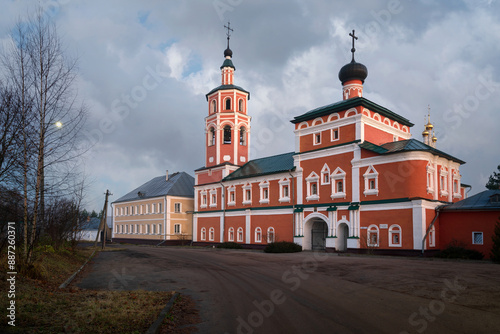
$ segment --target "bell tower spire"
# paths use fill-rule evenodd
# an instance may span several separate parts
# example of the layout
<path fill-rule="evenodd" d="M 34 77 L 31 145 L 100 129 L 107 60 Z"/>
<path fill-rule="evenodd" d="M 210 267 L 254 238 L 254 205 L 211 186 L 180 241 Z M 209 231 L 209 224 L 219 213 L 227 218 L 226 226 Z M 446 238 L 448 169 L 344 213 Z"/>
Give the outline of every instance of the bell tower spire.
<path fill-rule="evenodd" d="M 234 84 L 234 74 L 235 68 L 231 60 L 233 53 L 229 46 L 230 36 L 231 32 L 234 31 L 230 26 L 230 22 L 223 27 L 227 29 L 226 37 L 227 35 L 227 47 L 223 54 L 225 59 L 221 67 L 222 73 L 222 85 L 230 85 Z"/>
<path fill-rule="evenodd" d="M 355 34 L 355 30 L 351 30 L 353 32 L 348 34 L 352 39 L 352 46 L 351 50 L 352 54 L 352 59 L 350 63 L 343 66 L 339 72 L 338 77 L 342 84 L 343 88 L 343 99 L 345 100 L 356 97 L 362 97 L 363 89 L 363 84 L 368 74 L 368 71 L 365 65 L 356 62 L 354 58 L 355 48 L 355 40 L 359 39 Z"/>

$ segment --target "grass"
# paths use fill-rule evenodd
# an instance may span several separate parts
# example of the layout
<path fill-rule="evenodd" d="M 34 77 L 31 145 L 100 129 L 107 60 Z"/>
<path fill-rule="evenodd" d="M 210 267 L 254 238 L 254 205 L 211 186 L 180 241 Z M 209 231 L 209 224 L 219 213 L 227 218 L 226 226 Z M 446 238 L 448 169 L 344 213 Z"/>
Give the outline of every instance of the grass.
<path fill-rule="evenodd" d="M 0 328 L 0 332 L 16 333 L 144 333 L 155 320 L 172 295 L 172 292 L 131 291 L 102 291 L 84 290 L 71 286 L 65 289 L 57 288 L 62 283 L 84 263 L 93 250 L 90 246 L 77 249 L 74 253 L 68 250 L 49 252 L 39 252 L 35 266 L 25 271 L 25 275 L 18 274 L 16 278 L 16 327 Z M 2 291 L 7 291 L 6 278 L 6 257 L 2 254 L 0 278 L 2 286 Z M 3 296 L 0 300 L 0 307 L 5 318 L 9 300 Z M 28 274 L 36 279 L 27 277 Z M 7 322 L 3 320 L 1 326 Z"/>

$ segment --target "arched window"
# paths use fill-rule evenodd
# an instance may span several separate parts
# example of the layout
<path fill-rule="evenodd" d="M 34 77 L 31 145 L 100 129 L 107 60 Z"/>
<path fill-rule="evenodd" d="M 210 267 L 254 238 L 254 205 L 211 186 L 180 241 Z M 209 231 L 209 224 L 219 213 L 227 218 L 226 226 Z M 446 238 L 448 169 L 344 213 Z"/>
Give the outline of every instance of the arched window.
<path fill-rule="evenodd" d="M 243 228 L 239 227 L 241 228 L 238 228 L 237 233 L 237 241 L 239 242 L 243 242 Z"/>
<path fill-rule="evenodd" d="M 269 227 L 267 231 L 267 243 L 273 243 L 275 240 L 275 232 L 273 227 Z"/>
<path fill-rule="evenodd" d="M 244 126 L 240 127 L 240 145 L 246 146 L 246 131 L 244 127 L 242 127 Z"/>
<path fill-rule="evenodd" d="M 226 110 L 230 110 L 231 108 L 231 99 L 229 98 L 228 97 L 225 101 L 225 108 Z"/>
<path fill-rule="evenodd" d="M 215 130 L 212 126 L 209 130 L 209 146 L 215 145 Z"/>
<path fill-rule="evenodd" d="M 399 225 L 391 225 L 389 229 L 389 246 L 392 247 L 401 247 L 401 229 Z"/>
<path fill-rule="evenodd" d="M 238 105 L 238 111 L 243 112 L 243 99 L 240 99 Z"/>
<path fill-rule="evenodd" d="M 212 113 L 216 113 L 217 111 L 217 103 L 215 99 L 213 100 L 212 101 L 212 107 L 211 109 Z"/>
<path fill-rule="evenodd" d="M 230 144 L 231 142 L 231 127 L 228 125 L 227 124 L 224 128 L 224 132 L 223 139 L 224 139 L 223 143 L 226 144 Z"/>
<path fill-rule="evenodd" d="M 229 227 L 228 234 L 228 241 L 232 241 L 230 242 L 234 241 L 234 229 L 232 226 L 230 229 Z"/>
<path fill-rule="evenodd" d="M 377 226 L 375 225 L 371 225 L 368 227 L 367 234 L 367 246 L 370 247 L 378 247 L 379 245 L 379 231 Z"/>
<path fill-rule="evenodd" d="M 201 231 L 201 240 L 206 240 L 206 228 L 202 228 Z"/>
<path fill-rule="evenodd" d="M 260 243 L 262 240 L 262 231 L 260 227 L 257 227 L 255 230 L 255 242 L 256 242 Z"/>
<path fill-rule="evenodd" d="M 209 230 L 209 240 L 212 241 L 214 240 L 214 229 L 212 226 Z"/>

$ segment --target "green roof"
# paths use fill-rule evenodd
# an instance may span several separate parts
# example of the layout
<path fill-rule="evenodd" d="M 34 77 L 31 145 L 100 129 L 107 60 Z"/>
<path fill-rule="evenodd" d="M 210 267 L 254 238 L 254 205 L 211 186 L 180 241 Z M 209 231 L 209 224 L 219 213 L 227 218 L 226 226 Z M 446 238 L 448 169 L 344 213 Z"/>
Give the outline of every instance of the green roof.
<path fill-rule="evenodd" d="M 379 114 L 397 121 L 401 124 L 411 127 L 415 125 L 407 119 L 395 113 L 390 110 L 375 103 L 365 98 L 360 97 L 353 98 L 341 101 L 328 105 L 314 109 L 302 115 L 294 117 L 294 118 L 291 122 L 295 124 L 304 121 L 327 115 L 335 112 L 339 112 L 345 110 L 355 107 L 360 106 L 367 108 L 372 111 L 379 113 Z"/>
<path fill-rule="evenodd" d="M 295 152 L 291 152 L 283 154 L 257 159 L 251 160 L 240 168 L 223 179 L 223 181 L 227 181 L 244 178 L 253 177 L 283 172 L 288 171 L 294 169 L 293 156 Z"/>
<path fill-rule="evenodd" d="M 221 67 L 219 68 L 221 69 L 225 67 L 230 67 L 234 69 L 235 71 L 235 68 L 233 64 L 231 59 L 225 59 Z"/>
<path fill-rule="evenodd" d="M 248 94 L 248 98 L 250 101 L 250 92 L 249 92 L 238 86 L 234 85 L 230 84 L 232 85 L 221 85 L 213 89 L 208 93 L 206 94 L 206 98 L 208 102 L 208 96 L 217 91 L 222 90 L 227 90 L 236 89 L 240 91 L 244 92 Z"/>
<path fill-rule="evenodd" d="M 500 202 L 495 201 L 495 197 L 500 195 L 500 190 L 486 190 L 470 197 L 446 206 L 440 210 L 446 211 L 475 210 L 491 210 L 500 211 Z"/>
<path fill-rule="evenodd" d="M 366 141 L 358 145 L 362 148 L 381 154 L 389 154 L 402 152 L 415 151 L 425 151 L 445 158 L 456 162 L 460 164 L 465 164 L 465 162 L 442 151 L 438 150 L 415 139 L 407 139 L 409 140 L 404 140 L 386 143 L 380 146 Z"/>

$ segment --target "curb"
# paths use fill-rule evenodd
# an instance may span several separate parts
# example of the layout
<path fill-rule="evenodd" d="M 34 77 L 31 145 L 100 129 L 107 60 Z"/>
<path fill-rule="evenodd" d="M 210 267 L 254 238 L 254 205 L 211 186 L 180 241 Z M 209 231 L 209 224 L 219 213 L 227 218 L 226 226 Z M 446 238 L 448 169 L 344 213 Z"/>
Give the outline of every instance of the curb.
<path fill-rule="evenodd" d="M 168 313 L 172 307 L 179 294 L 177 291 L 170 299 L 166 306 L 165 307 L 160 313 L 157 319 L 149 328 L 146 332 L 145 334 L 157 334 L 159 331 L 162 323 L 165 317 Z"/>
<path fill-rule="evenodd" d="M 71 276 L 63 283 L 59 286 L 59 289 L 62 289 L 67 287 L 76 276 L 84 267 L 90 260 L 94 255 L 96 251 L 95 249 L 93 252 L 82 266 Z"/>

